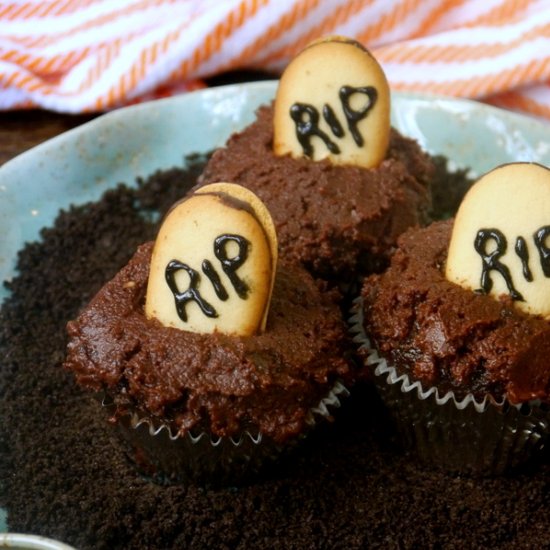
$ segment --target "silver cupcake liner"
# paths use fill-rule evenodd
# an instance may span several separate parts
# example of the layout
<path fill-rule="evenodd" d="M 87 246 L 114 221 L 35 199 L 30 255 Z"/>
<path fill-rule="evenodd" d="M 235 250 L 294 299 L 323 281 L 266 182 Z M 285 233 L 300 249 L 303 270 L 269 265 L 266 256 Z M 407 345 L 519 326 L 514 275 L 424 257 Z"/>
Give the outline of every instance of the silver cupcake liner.
<path fill-rule="evenodd" d="M 544 446 L 550 435 L 550 415 L 548 407 L 536 400 L 518 405 L 511 404 L 505 397 L 499 401 L 487 394 L 481 401 L 471 393 L 460 399 L 453 391 L 441 392 L 436 387 L 424 388 L 420 382 L 411 380 L 407 373 L 401 373 L 373 348 L 363 326 L 362 300 L 358 298 L 355 302 L 350 323 L 354 341 L 367 352 L 365 364 L 372 373 L 374 383 L 382 400 L 390 413 L 405 446 L 413 450 L 424 463 L 437 466 L 448 471 L 465 474 L 486 476 L 503 474 L 533 458 Z"/>
<path fill-rule="evenodd" d="M 217 437 L 205 431 L 179 433 L 171 423 L 137 410 L 117 414 L 117 406 L 107 394 L 101 398 L 102 405 L 110 417 L 116 417 L 116 427 L 126 445 L 128 455 L 142 473 L 161 483 L 185 483 L 190 482 L 213 486 L 233 484 L 241 482 L 297 445 L 320 420 L 330 418 L 332 410 L 340 407 L 341 399 L 350 394 L 347 389 L 341 382 L 337 382 L 318 405 L 309 410 L 306 417 L 307 428 L 304 433 L 283 444 L 279 444 L 268 436 L 256 430 L 245 430 L 236 437 Z"/>

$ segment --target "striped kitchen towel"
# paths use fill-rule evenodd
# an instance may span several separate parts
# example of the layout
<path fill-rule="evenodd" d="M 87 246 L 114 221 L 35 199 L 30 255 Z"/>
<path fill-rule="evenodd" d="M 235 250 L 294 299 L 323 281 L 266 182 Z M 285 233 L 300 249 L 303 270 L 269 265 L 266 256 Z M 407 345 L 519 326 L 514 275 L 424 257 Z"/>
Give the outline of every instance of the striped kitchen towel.
<path fill-rule="evenodd" d="M 239 69 L 259 69 L 278 75 L 292 57 L 309 42 L 323 35 L 338 34 L 356 38 L 373 52 L 385 70 L 393 90 L 416 91 L 476 99 L 550 119 L 550 1 L 544 0 L 100 0 L 23 0 L 0 3 L 0 110 L 36 107 L 67 113 L 102 111 L 143 100 L 181 92 L 201 86 L 204 78 Z"/>

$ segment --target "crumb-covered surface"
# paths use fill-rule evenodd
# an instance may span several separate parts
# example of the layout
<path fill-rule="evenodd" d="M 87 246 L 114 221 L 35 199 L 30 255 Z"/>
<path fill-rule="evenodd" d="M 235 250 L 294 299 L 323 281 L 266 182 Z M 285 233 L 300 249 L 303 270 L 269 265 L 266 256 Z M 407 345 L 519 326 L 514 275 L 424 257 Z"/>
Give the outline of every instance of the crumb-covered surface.
<path fill-rule="evenodd" d="M 432 216 L 438 219 L 446 219 L 453 216 L 457 210 L 463 197 L 473 181 L 468 167 L 462 168 L 455 168 L 451 170 L 448 167 L 448 161 L 446 157 L 442 155 L 436 155 L 431 157 L 435 167 L 435 173 L 433 178 L 431 187 L 432 203 Z"/>
<path fill-rule="evenodd" d="M 110 430 L 96 402 L 74 384 L 71 375 L 61 368 L 65 352 L 65 324 L 128 259 L 138 244 L 153 237 L 156 230 L 136 208 L 144 205 L 168 207 L 195 178 L 178 170 L 153 176 L 137 191 L 118 188 L 99 202 L 61 214 L 54 228 L 44 230 L 41 242 L 27 246 L 20 256 L 20 275 L 11 283 L 13 294 L 3 306 L 0 319 L 0 503 L 8 508 L 10 530 L 44 534 L 70 543 L 80 549 L 231 548 L 249 549 L 360 548 L 542 548 L 550 545 L 547 519 L 550 502 L 550 467 L 545 460 L 511 476 L 479 480 L 451 476 L 426 469 L 395 447 L 381 407 L 368 386 L 357 387 L 334 422 L 307 440 L 307 444 L 257 480 L 240 487 L 212 490 L 191 486 L 159 486 L 140 477 L 124 455 L 121 444 Z"/>

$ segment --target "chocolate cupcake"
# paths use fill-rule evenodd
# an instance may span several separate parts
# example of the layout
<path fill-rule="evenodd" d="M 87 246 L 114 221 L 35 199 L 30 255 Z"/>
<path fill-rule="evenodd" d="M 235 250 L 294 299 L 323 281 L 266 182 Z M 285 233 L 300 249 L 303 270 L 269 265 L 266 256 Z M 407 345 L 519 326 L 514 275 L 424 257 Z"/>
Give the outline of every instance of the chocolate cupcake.
<path fill-rule="evenodd" d="M 435 170 L 431 159 L 416 143 L 389 127 L 389 89 L 382 70 L 368 52 L 357 43 L 337 37 L 314 43 L 295 58 L 282 76 L 274 105 L 259 108 L 255 123 L 230 138 L 224 147 L 216 151 L 208 163 L 199 181 L 204 184 L 216 181 L 234 181 L 250 189 L 264 201 L 272 214 L 278 233 L 280 248 L 286 256 L 300 262 L 316 276 L 332 281 L 347 283 L 369 273 L 380 271 L 385 266 L 398 237 L 405 229 L 427 223 L 431 203 L 429 186 Z"/>
<path fill-rule="evenodd" d="M 68 324 L 69 343 L 65 367 L 74 373 L 78 383 L 100 394 L 111 417 L 129 443 L 131 456 L 145 471 L 163 479 L 212 483 L 233 483 L 299 441 L 321 417 L 330 418 L 353 375 L 347 358 L 347 336 L 338 305 L 338 293 L 315 281 L 302 267 L 271 257 L 270 226 L 264 222 L 259 203 L 243 200 L 250 195 L 234 192 L 236 186 L 224 184 L 191 196 L 169 212 L 156 242 L 142 245 L 127 265 L 101 289 L 76 320 Z M 209 232 L 218 233 L 215 218 L 225 227 L 226 244 L 217 244 L 212 254 Z M 232 214 L 252 223 L 252 230 L 234 225 L 227 231 Z M 181 222 L 197 229 L 195 234 L 184 236 L 173 227 Z M 195 244 L 205 259 L 197 270 L 194 257 L 187 249 Z M 158 291 L 154 281 L 155 266 L 163 268 L 159 282 L 166 287 Z M 167 264 L 163 257 L 173 255 L 170 238 L 180 254 Z M 173 317 L 173 322 L 161 315 L 164 307 Z M 265 251 L 266 261 L 260 266 L 258 260 Z M 252 310 L 259 312 L 253 320 L 247 313 Z M 242 241 L 236 238 L 237 229 L 242 233 Z M 259 298 L 258 307 L 250 305 Z M 205 205 L 210 216 L 204 217 Z"/>
<path fill-rule="evenodd" d="M 401 237 L 387 272 L 366 278 L 352 323 L 364 361 L 406 442 L 426 461 L 453 471 L 477 474 L 497 474 L 521 464 L 542 448 L 550 433 L 548 406 L 550 402 L 550 326 L 547 312 L 536 308 L 540 301 L 529 297 L 536 287 L 546 290 L 548 275 L 544 275 L 544 253 L 547 244 L 536 243 L 536 225 L 550 217 L 550 211 L 537 215 L 536 208 L 527 209 L 516 186 L 545 210 L 544 192 L 550 196 L 550 171 L 538 165 L 516 164 L 496 169 L 477 182 L 467 194 L 454 221 L 437 222 L 426 228 L 410 230 Z M 457 235 L 465 238 L 462 246 L 471 257 L 465 258 L 456 252 Z M 537 185 L 543 179 L 544 193 L 529 191 Z M 516 247 L 505 245 L 514 238 Z M 523 238 L 532 233 L 534 238 Z"/>

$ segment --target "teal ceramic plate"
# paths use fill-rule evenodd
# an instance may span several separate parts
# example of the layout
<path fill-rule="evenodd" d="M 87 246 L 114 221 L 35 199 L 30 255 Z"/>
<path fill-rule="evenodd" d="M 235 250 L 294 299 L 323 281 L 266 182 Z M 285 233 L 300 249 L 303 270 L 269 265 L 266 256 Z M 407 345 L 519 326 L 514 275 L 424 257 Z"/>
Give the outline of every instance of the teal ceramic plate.
<path fill-rule="evenodd" d="M 197 151 L 208 151 L 223 144 L 227 137 L 253 120 L 255 108 L 275 97 L 276 82 L 260 82 L 209 89 L 114 111 L 32 149 L 0 167 L 0 278 L 5 281 L 14 275 L 17 251 L 27 242 L 38 238 L 40 228 L 51 224 L 59 209 L 98 198 L 103 191 L 121 182 L 133 183 L 137 176 L 147 176 L 160 167 L 166 168 L 181 164 L 183 155 Z M 392 97 L 392 123 L 404 134 L 417 139 L 428 152 L 447 155 L 457 167 L 470 167 L 474 176 L 478 175 L 501 163 L 522 160 L 550 165 L 550 125 L 542 122 L 470 101 L 396 93 Z M 0 531 L 5 530 L 5 515 L 0 509 Z M 7 295 L 3 288 L 0 292 L 0 301 Z"/>
<path fill-rule="evenodd" d="M 5 549 L 36 550 L 75 550 L 74 548 L 52 539 L 38 536 L 14 533 L 0 533 L 0 548 Z"/>

